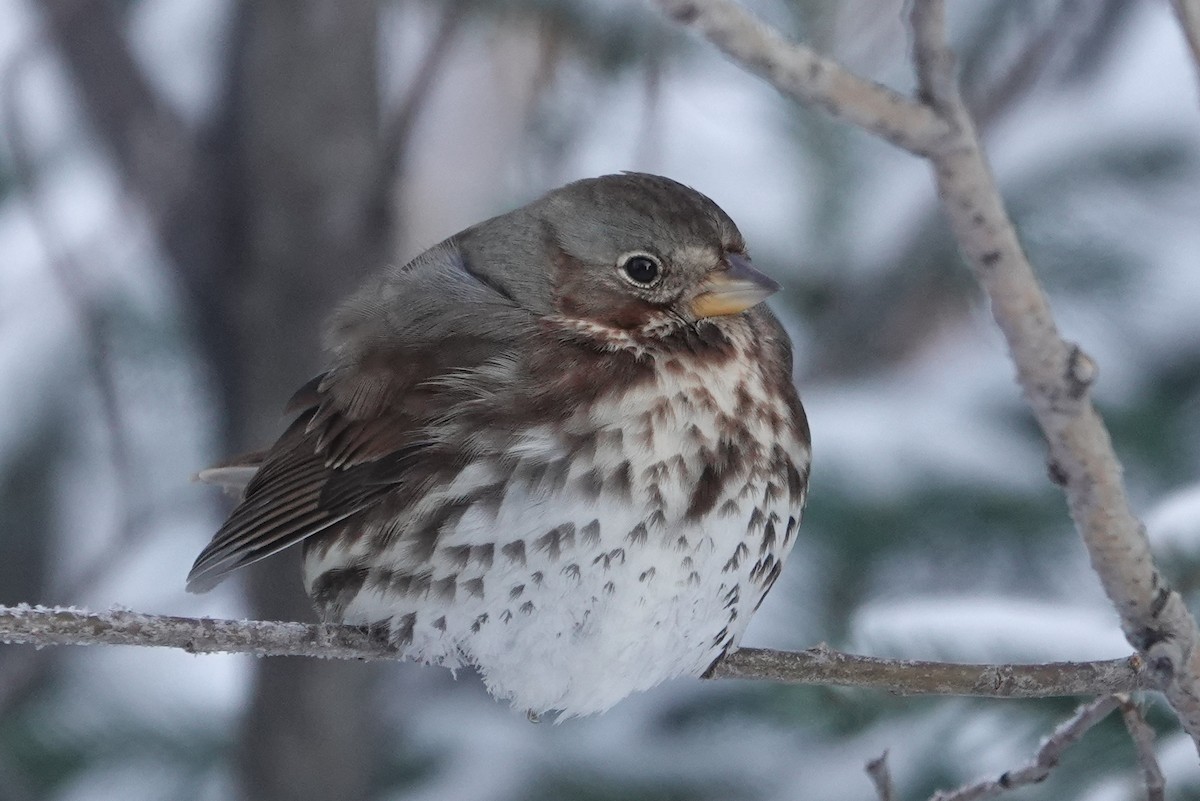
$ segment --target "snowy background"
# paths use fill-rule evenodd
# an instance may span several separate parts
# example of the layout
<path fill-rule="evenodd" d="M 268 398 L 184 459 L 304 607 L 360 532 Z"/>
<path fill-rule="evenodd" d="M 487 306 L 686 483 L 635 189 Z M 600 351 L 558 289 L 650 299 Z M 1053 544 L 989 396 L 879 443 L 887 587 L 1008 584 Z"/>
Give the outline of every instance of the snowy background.
<path fill-rule="evenodd" d="M 460 228 L 574 178 L 627 169 L 665 173 L 710 195 L 740 224 L 758 264 L 786 286 L 772 303 L 796 340 L 796 377 L 813 429 L 815 461 L 809 508 L 795 555 L 743 644 L 798 649 L 818 643 L 878 656 L 988 661 L 1103 659 L 1129 653 L 1044 465 L 1045 449 L 1024 406 L 987 306 L 954 252 L 923 162 L 790 103 L 635 3 L 513 1 L 471 4 L 408 142 L 394 209 L 403 218 L 384 258 L 402 262 Z M 184 575 L 222 516 L 223 502 L 188 478 L 224 454 L 225 428 L 185 301 L 149 208 L 130 190 L 94 128 L 37 2 L 0 1 L 0 600 L 228 617 L 252 613 L 237 581 L 203 597 L 184 593 Z M 1096 395 L 1125 467 L 1130 494 L 1178 588 L 1200 600 L 1200 92 L 1179 31 L 1166 2 L 989 2 L 953 3 L 952 31 L 997 177 L 1066 337 L 1079 342 L 1101 366 Z M 628 700 L 603 717 L 540 726 L 490 700 L 470 675 L 389 664 L 369 684 L 374 731 L 366 796 L 373 799 L 872 799 L 862 765 L 885 749 L 904 799 L 1019 765 L 1074 703 L 896 698 L 873 692 L 682 680 Z M 0 801 L 239 798 L 255 659 L 136 649 L 0 649 Z M 119 5 L 123 32 L 138 66 L 180 119 L 200 127 L 216 116 L 238 7 L 228 0 L 140 0 Z M 910 88 L 899 2 L 753 2 L 766 19 L 877 80 Z M 1138 798 L 1132 746 L 1113 720 L 1070 751 L 1059 773 L 1021 798 Z M 432 2 L 384 2 L 378 21 L 379 96 L 385 109 L 402 97 L 447 6 Z M 1162 708 L 1150 707 L 1171 798 L 1200 798 L 1196 753 Z M 294 386 L 277 386 L 274 401 L 281 409 Z"/>

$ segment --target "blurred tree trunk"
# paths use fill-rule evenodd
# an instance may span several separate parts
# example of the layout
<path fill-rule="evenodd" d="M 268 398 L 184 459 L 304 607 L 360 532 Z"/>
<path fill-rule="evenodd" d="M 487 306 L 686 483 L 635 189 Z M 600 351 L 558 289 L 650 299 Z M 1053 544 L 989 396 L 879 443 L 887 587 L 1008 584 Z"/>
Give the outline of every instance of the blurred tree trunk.
<path fill-rule="evenodd" d="M 228 81 L 221 108 L 206 131 L 191 131 L 148 83 L 125 42 L 122 3 L 42 0 L 50 31 L 78 88 L 81 102 L 128 189 L 142 199 L 174 268 L 211 369 L 230 454 L 266 446 L 282 431 L 281 410 L 292 392 L 321 369 L 319 340 L 323 316 L 382 258 L 391 228 L 381 174 L 376 4 L 367 0 L 244 0 L 236 7 L 228 51 Z M 367 798 L 381 742 L 370 696 L 375 669 L 366 665 L 283 659 L 258 661 L 238 752 L 243 797 L 255 801 L 349 800 Z M 300 584 L 297 554 L 279 556 L 247 572 L 252 616 L 268 619 L 312 619 L 312 610 Z"/>
<path fill-rule="evenodd" d="M 240 426 L 232 432 L 233 443 L 242 448 L 260 448 L 279 434 L 281 408 L 292 392 L 320 370 L 320 323 L 331 308 L 382 256 L 382 243 L 387 240 L 380 199 L 373 196 L 379 131 L 376 62 L 376 9 L 373 3 L 278 0 L 245 0 L 240 59 L 232 80 L 237 138 L 234 172 L 240 176 L 238 266 L 226 291 L 235 352 L 231 397 Z M 246 799 L 288 801 L 366 798 L 378 743 L 369 692 L 374 666 L 317 660 L 276 660 L 259 661 L 239 752 Z M 253 616 L 260 619 L 306 620 L 313 609 L 301 586 L 297 553 L 252 568 L 248 584 Z"/>

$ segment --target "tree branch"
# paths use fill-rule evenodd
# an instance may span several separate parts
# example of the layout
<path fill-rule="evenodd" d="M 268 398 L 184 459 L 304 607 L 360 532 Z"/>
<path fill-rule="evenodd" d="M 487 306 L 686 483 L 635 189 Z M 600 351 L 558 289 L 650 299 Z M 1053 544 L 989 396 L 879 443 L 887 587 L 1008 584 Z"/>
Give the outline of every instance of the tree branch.
<path fill-rule="evenodd" d="M 865 770 L 874 785 L 878 801 L 895 801 L 896 794 L 888 764 L 888 751 L 885 750 L 881 755 L 868 761 L 865 766 Z"/>
<path fill-rule="evenodd" d="M 1080 740 L 1087 731 L 1100 722 L 1119 706 L 1122 701 L 1116 696 L 1111 695 L 1096 699 L 1078 709 L 1073 717 L 1056 728 L 1038 749 L 1033 760 L 1024 767 L 1004 773 L 996 779 L 977 782 L 952 791 L 936 793 L 931 801 L 976 801 L 996 796 L 1008 790 L 1026 786 L 1043 781 L 1057 765 L 1066 749 Z"/>
<path fill-rule="evenodd" d="M 113 542 L 65 583 L 67 597 L 96 583 L 115 563 L 136 549 L 152 528 L 137 524 L 133 503 L 136 475 L 130 429 L 120 401 L 109 313 L 100 303 L 94 281 L 66 236 L 40 189 L 36 161 L 19 103 L 19 90 L 27 68 L 41 51 L 31 43 L 13 58 L 6 72 L 0 78 L 0 124 L 9 148 L 13 174 L 46 257 L 47 267 L 60 295 L 75 319 L 86 358 L 84 363 L 98 396 L 100 416 L 108 439 L 116 509 Z M 0 717 L 11 703 L 44 673 L 45 652 L 29 651 L 0 664 Z"/>
<path fill-rule="evenodd" d="M 464 3 L 448 3 L 442 11 L 440 20 L 409 81 L 405 92 L 395 109 L 385 116 L 382 127 L 380 154 L 376 165 L 372 195 L 391 223 L 391 241 L 386 245 L 392 253 L 404 252 L 404 213 L 399 208 L 398 188 L 404 185 L 407 158 L 419 120 L 433 95 L 433 90 L 457 44 L 469 19 L 469 7 Z"/>
<path fill-rule="evenodd" d="M 1165 782 L 1163 774 L 1154 751 L 1155 733 L 1143 716 L 1140 706 L 1127 696 L 1121 696 L 1121 708 L 1122 717 L 1134 745 L 1146 792 L 1146 801 L 1163 801 L 1165 794 Z"/>
<path fill-rule="evenodd" d="M 46 0 L 40 5 L 50 33 L 79 89 L 79 95 L 102 143 L 112 155 L 120 171 L 152 210 L 171 204 L 183 188 L 183 180 L 196 159 L 192 134 L 184 122 L 153 88 L 133 57 L 125 38 L 120 5 L 109 1 L 82 3 L 75 0 Z"/>
<path fill-rule="evenodd" d="M 0 642 L 13 644 L 54 645 L 123 645 L 177 648 L 194 654 L 215 653 L 238 653 L 259 656 L 293 656 L 338 659 L 377 660 L 397 658 L 395 650 L 382 641 L 373 639 L 361 628 L 275 621 L 231 620 L 155 615 L 116 609 L 100 613 L 74 608 L 19 605 L 15 607 L 0 607 Z"/>
<path fill-rule="evenodd" d="M 886 659 L 842 653 L 823 645 L 805 651 L 791 652 L 749 648 L 739 649 L 717 665 L 713 676 L 722 678 L 767 679 L 787 683 L 852 686 L 885 690 L 900 695 L 941 695 L 1010 698 L 1054 697 L 1122 692 L 1131 685 L 1145 687 L 1144 666 L 1138 657 L 1091 662 L 1060 662 L 1036 664 L 972 664 Z"/>
<path fill-rule="evenodd" d="M 180 284 L 196 300 L 203 316 L 217 313 L 211 306 L 216 288 L 211 265 L 225 263 L 224 252 L 228 223 L 223 210 L 223 163 L 204 139 L 190 127 L 153 88 L 134 58 L 123 32 L 122 5 L 108 0 L 44 0 L 39 6 L 46 23 L 49 38 L 57 47 L 100 142 L 111 155 L 125 186 L 139 199 L 163 247 L 174 264 Z"/>
<path fill-rule="evenodd" d="M 912 12 L 914 58 L 922 91 L 943 114 L 954 131 L 930 157 L 944 208 L 960 248 L 991 301 L 993 315 L 1005 337 L 1026 398 L 1050 446 L 1052 473 L 1062 480 L 1072 517 L 1088 549 L 1093 568 L 1120 617 L 1127 640 L 1145 657 L 1159 689 L 1164 692 L 1192 738 L 1200 746 L 1200 655 L 1196 623 L 1179 595 L 1169 589 L 1153 561 L 1145 529 L 1129 508 L 1118 461 L 1107 430 L 1088 395 L 1098 369 L 1078 345 L 1067 343 L 1058 332 L 1047 299 L 1021 247 L 998 190 L 952 72 L 953 60 L 941 31 L 943 0 L 915 0 Z"/>
<path fill-rule="evenodd" d="M 1125 694 L 1103 696 L 1079 708 L 1069 720 L 1062 724 L 1042 743 L 1033 759 L 1026 766 L 1004 773 L 994 780 L 986 780 L 966 785 L 956 790 L 939 792 L 930 801 L 976 801 L 997 796 L 1006 791 L 1042 782 L 1058 764 L 1064 752 L 1083 737 L 1086 732 L 1106 718 L 1113 710 L 1119 708 L 1136 750 L 1147 793 L 1147 801 L 1162 801 L 1164 797 L 1164 782 L 1162 773 L 1153 751 L 1153 732 L 1144 719 L 1138 706 Z M 871 766 L 884 762 L 886 753 L 868 764 L 868 771 L 878 783 Z M 886 777 L 886 764 L 883 770 Z"/>
<path fill-rule="evenodd" d="M 863 78 L 804 46 L 790 42 L 735 3 L 724 0 L 653 0 L 669 17 L 701 34 L 742 67 L 762 77 L 784 94 L 807 104 L 819 106 L 832 116 L 867 130 L 916 155 L 928 155 L 949 128 L 931 109 L 879 84 Z"/>
<path fill-rule="evenodd" d="M 1179 594 L 1170 590 L 1153 561 L 1144 529 L 1129 508 L 1118 463 L 1108 432 L 1089 399 L 1089 389 L 1096 376 L 1096 365 L 1079 347 L 1062 340 L 1046 299 L 1013 229 L 954 76 L 954 57 L 946 42 L 943 0 L 913 0 L 911 16 L 913 55 L 922 102 L 913 102 L 855 77 L 776 35 L 729 0 L 654 0 L 671 16 L 701 33 L 744 68 L 766 78 L 783 93 L 861 127 L 930 160 L 946 215 L 962 252 L 990 300 L 994 318 L 1005 336 L 1025 397 L 1050 446 L 1051 472 L 1065 488 L 1070 511 L 1105 591 L 1120 616 L 1126 638 L 1147 661 L 1155 688 L 1161 689 L 1200 748 L 1200 632 Z"/>
<path fill-rule="evenodd" d="M 1017 665 L 977 665 L 882 659 L 846 654 L 822 646 L 797 653 L 745 648 L 727 657 L 713 673 L 720 678 L 764 679 L 796 684 L 852 686 L 879 689 L 902 695 L 944 695 L 1010 698 L 1051 697 L 1132 691 L 1144 687 L 1143 666 L 1137 657 L 1096 662 Z M 367 660 L 398 659 L 396 650 L 357 627 L 263 621 L 241 621 L 153 615 L 122 610 L 94 613 L 74 608 L 0 607 L 0 643 L 48 645 L 124 645 L 178 648 L 193 653 L 241 653 L 259 656 L 291 656 Z"/>

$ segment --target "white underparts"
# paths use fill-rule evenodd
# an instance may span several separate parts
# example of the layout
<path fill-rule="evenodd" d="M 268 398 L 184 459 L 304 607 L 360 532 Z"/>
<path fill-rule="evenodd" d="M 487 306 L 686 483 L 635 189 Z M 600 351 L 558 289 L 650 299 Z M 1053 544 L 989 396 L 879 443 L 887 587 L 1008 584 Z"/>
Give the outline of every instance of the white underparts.
<path fill-rule="evenodd" d="M 505 457 L 485 455 L 467 465 L 450 484 L 434 488 L 410 514 L 412 525 L 483 486 L 503 484 L 503 493 L 473 505 L 442 528 L 432 557 L 421 563 L 401 532 L 392 549 L 390 564 L 370 577 L 343 610 L 346 623 L 370 625 L 385 621 L 408 658 L 450 666 L 477 665 L 492 692 L 524 710 L 581 715 L 605 710 L 626 696 L 675 676 L 700 674 L 729 646 L 736 643 L 794 541 L 803 499 L 789 495 L 787 474 L 778 468 L 784 456 L 806 477 L 808 448 L 777 425 L 791 412 L 766 392 L 757 361 L 746 354 L 751 342 L 741 342 L 742 356 L 714 367 L 656 364 L 655 379 L 578 411 L 563 428 L 539 427 L 527 431 Z M 746 457 L 736 476 L 724 476 L 709 513 L 688 519 L 705 466 L 712 464 L 727 437 L 731 418 L 742 424 Z M 363 563 L 369 536 L 353 546 L 314 551 L 305 567 L 309 586 L 329 570 Z M 569 442 L 588 441 L 587 450 L 571 454 Z M 746 415 L 746 396 L 759 413 Z"/>

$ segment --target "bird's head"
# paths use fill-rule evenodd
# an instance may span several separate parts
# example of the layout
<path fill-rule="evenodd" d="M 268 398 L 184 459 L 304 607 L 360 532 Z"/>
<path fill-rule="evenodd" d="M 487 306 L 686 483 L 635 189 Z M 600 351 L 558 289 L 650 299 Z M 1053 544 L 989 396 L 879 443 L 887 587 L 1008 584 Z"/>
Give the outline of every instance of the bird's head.
<path fill-rule="evenodd" d="M 779 289 L 778 284 L 752 266 L 743 237 L 729 216 L 705 195 L 669 179 L 649 174 L 627 173 L 577 181 L 553 191 L 531 205 L 488 223 L 490 241 L 497 241 L 503 229 L 510 238 L 519 230 L 522 259 L 508 260 L 504 270 L 490 271 L 489 280 L 538 313 L 580 323 L 595 330 L 647 336 L 664 335 L 702 320 L 717 320 L 746 311 Z M 497 264 L 497 259 L 482 259 L 484 263 Z"/>
<path fill-rule="evenodd" d="M 647 174 L 623 174 L 578 181 L 549 194 L 541 203 L 547 247 L 551 253 L 551 280 L 556 311 L 564 317 L 628 331 L 666 331 L 704 319 L 734 315 L 751 308 L 779 289 L 778 284 L 752 267 L 743 238 L 733 221 L 709 198 L 675 181 Z"/>

